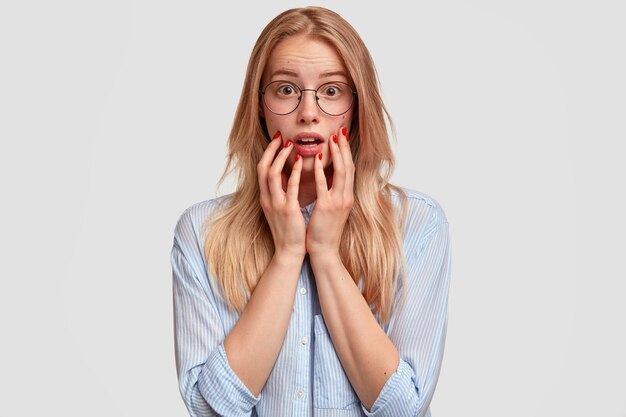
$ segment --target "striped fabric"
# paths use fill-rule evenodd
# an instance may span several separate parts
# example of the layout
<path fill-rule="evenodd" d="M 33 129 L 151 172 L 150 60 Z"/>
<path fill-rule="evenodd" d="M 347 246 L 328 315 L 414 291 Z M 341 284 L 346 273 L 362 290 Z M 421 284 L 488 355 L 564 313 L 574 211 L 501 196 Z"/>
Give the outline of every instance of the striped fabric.
<path fill-rule="evenodd" d="M 313 273 L 307 256 L 302 266 L 291 319 L 280 354 L 262 392 L 256 398 L 230 368 L 222 342 L 238 320 L 238 315 L 227 308 L 217 295 L 219 290 L 208 278 L 201 231 L 204 220 L 227 196 L 194 204 L 183 212 L 176 226 L 172 253 L 176 365 L 181 394 L 191 416 L 243 416 L 276 417 L 306 416 L 329 417 L 375 416 L 379 417 L 430 416 L 429 406 L 439 374 L 445 342 L 448 292 L 450 277 L 450 253 L 447 218 L 438 203 L 422 193 L 406 189 L 408 206 L 407 224 L 404 233 L 404 249 L 407 260 L 407 298 L 405 304 L 395 304 L 391 320 L 382 328 L 398 349 L 401 358 L 399 366 L 384 386 L 369 413 L 360 402 L 343 370 L 322 316 Z M 315 202 L 301 209 L 307 225 Z M 392 198 L 396 207 L 400 207 L 400 196 L 394 193 Z"/>

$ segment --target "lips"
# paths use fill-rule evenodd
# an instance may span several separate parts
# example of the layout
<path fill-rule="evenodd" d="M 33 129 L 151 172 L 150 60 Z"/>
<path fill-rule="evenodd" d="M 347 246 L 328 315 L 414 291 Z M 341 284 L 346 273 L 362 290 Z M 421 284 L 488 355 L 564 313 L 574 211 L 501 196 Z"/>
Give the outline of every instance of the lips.
<path fill-rule="evenodd" d="M 293 137 L 291 140 L 298 154 L 299 154 L 303 157 L 308 157 L 316 155 L 322 151 L 322 145 L 324 142 L 322 136 L 314 132 L 301 132 Z"/>

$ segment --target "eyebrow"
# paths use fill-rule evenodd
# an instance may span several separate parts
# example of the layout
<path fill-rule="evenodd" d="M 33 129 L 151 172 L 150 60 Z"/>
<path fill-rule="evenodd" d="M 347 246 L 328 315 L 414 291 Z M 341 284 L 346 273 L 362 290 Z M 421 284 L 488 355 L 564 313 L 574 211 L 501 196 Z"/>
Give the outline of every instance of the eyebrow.
<path fill-rule="evenodd" d="M 350 79 L 349 78 L 345 72 L 341 70 L 337 70 L 339 71 L 332 71 L 321 73 L 319 78 L 325 78 L 333 76 L 338 75 L 345 77 L 346 79 Z"/>
<path fill-rule="evenodd" d="M 347 79 L 349 79 L 345 71 L 339 70 L 337 71 L 332 71 L 324 72 L 319 75 L 319 78 L 326 78 L 338 75 L 345 77 Z M 291 70 L 284 69 L 280 69 L 273 72 L 271 76 L 272 78 L 277 75 L 283 75 L 295 77 L 297 78 L 299 75 L 298 73 Z"/>

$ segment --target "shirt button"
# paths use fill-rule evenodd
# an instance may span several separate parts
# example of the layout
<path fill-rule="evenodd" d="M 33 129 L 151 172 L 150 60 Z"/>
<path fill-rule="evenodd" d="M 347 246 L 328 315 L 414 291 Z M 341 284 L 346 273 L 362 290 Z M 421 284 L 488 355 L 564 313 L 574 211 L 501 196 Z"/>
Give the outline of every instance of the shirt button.
<path fill-rule="evenodd" d="M 304 395 L 305 394 L 301 391 L 297 391 L 299 392 L 297 394 L 298 398 L 302 398 Z"/>
<path fill-rule="evenodd" d="M 301 339 L 301 343 L 304 345 L 308 344 L 307 343 L 307 339 L 306 336 L 303 336 Z"/>
<path fill-rule="evenodd" d="M 302 287 L 304 288 L 300 288 L 300 292 L 302 295 L 306 294 L 307 291 L 306 288 Z"/>

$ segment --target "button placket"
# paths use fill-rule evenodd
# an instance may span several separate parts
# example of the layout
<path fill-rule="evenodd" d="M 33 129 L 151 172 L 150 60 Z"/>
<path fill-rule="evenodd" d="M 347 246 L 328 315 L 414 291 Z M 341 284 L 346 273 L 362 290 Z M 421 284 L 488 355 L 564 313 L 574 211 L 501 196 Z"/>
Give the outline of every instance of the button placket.
<path fill-rule="evenodd" d="M 300 293 L 296 298 L 294 304 L 295 322 L 296 326 L 294 336 L 300 338 L 295 342 L 297 347 L 296 351 L 296 367 L 297 377 L 295 381 L 294 392 L 294 416 L 303 417 L 309 415 L 309 399 L 308 395 L 310 382 L 310 353 L 307 344 L 308 338 L 302 336 L 307 335 L 310 330 L 311 316 L 307 286 L 308 274 L 306 259 L 302 266 L 298 284 L 298 292 Z M 306 221 L 308 219 L 308 213 L 303 213 Z"/>

